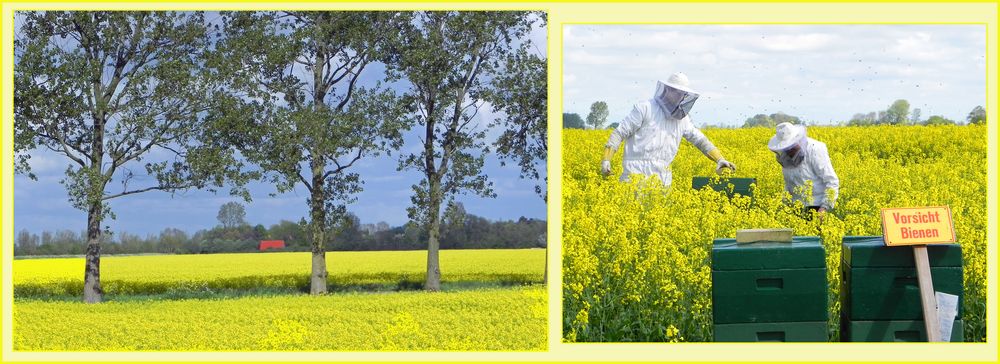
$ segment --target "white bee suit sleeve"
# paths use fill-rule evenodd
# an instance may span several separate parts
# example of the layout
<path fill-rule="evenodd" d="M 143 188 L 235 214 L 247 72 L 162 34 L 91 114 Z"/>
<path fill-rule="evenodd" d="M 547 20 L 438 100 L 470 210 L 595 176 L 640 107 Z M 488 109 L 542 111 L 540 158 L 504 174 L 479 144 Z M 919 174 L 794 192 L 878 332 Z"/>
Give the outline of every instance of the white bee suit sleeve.
<path fill-rule="evenodd" d="M 839 194 L 839 179 L 834 169 L 825 144 L 821 143 L 815 143 L 811 151 L 807 156 L 815 174 L 820 183 L 814 183 L 814 186 L 820 185 L 824 188 L 817 189 L 813 191 L 813 201 L 826 209 L 832 209 Z M 826 190 L 832 190 L 832 200 L 828 200 L 826 194 Z"/>
<path fill-rule="evenodd" d="M 699 129 L 694 126 L 689 117 L 684 117 L 680 122 L 683 137 L 701 151 L 703 154 L 708 155 L 712 150 L 716 149 L 714 145 Z"/>
<path fill-rule="evenodd" d="M 623 140 L 630 138 L 641 125 L 642 127 L 645 116 L 643 110 L 637 105 L 635 105 L 631 113 L 620 122 L 618 127 L 613 130 L 609 139 L 605 146 L 616 151 Z"/>

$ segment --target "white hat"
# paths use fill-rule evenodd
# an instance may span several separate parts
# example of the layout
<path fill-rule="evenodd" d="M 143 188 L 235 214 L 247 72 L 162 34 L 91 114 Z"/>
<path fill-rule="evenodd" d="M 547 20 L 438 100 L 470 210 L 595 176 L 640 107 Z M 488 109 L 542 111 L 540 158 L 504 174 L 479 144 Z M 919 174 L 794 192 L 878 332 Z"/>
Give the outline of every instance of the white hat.
<path fill-rule="evenodd" d="M 804 126 L 791 124 L 792 123 L 784 122 L 776 125 L 776 134 L 768 141 L 768 148 L 774 152 L 778 152 L 786 150 L 806 137 L 806 130 Z"/>
<path fill-rule="evenodd" d="M 678 73 L 671 74 L 666 82 L 659 82 L 665 85 L 681 91 L 687 92 L 688 93 L 697 94 L 697 92 L 690 88 L 690 83 L 687 76 L 685 74 L 678 72 Z"/>

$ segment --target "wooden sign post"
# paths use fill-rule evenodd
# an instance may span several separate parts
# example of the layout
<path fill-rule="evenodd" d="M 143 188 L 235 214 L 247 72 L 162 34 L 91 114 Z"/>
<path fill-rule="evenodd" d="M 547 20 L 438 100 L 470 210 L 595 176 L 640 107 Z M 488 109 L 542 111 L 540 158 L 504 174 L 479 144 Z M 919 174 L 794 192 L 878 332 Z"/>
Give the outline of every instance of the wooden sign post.
<path fill-rule="evenodd" d="M 956 239 L 950 209 L 947 205 L 940 207 L 912 208 L 886 208 L 881 210 L 884 241 L 887 246 L 912 246 L 921 296 L 921 302 L 927 336 L 929 342 L 937 342 L 942 341 L 936 302 L 926 245 L 938 243 L 954 243 Z"/>
<path fill-rule="evenodd" d="M 939 319 L 937 313 L 937 304 L 933 286 L 929 262 L 926 245 L 914 245 L 913 248 L 915 263 L 918 276 L 918 282 L 921 295 L 921 302 L 927 336 L 929 342 L 941 342 Z"/>

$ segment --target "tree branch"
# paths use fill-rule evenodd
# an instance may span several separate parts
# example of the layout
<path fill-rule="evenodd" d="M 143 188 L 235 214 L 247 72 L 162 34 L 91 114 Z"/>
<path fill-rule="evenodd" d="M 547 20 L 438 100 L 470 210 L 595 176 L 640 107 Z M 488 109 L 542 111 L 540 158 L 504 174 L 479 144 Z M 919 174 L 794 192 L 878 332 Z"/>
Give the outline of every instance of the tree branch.
<path fill-rule="evenodd" d="M 309 192 L 310 192 L 314 191 L 312 186 L 309 182 L 301 173 L 301 171 L 296 171 L 296 174 L 299 179 L 305 186 Z"/>
<path fill-rule="evenodd" d="M 124 191 L 120 193 L 112 195 L 109 195 L 102 197 L 102 201 L 104 201 L 128 195 L 151 191 L 154 190 L 171 190 L 189 188 L 195 186 L 192 184 L 183 184 L 185 185 L 173 186 L 155 186 L 134 190 L 128 191 Z"/>

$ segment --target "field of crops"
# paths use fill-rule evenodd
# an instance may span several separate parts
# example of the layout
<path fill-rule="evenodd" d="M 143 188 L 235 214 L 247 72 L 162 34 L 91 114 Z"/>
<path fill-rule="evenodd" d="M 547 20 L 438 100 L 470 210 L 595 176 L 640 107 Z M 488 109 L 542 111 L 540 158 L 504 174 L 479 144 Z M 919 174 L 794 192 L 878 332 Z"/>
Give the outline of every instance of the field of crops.
<path fill-rule="evenodd" d="M 784 205 L 782 172 L 766 144 L 774 129 L 702 130 L 738 168 L 736 177 L 757 177 L 756 201 L 751 208 L 747 198 L 726 199 L 721 193 L 691 190 L 692 176 L 712 176 L 715 165 L 685 141 L 673 165 L 674 184 L 666 193 L 654 183 L 619 183 L 622 152 L 616 153 L 612 177 L 599 176 L 600 157 L 610 131 L 563 130 L 563 339 L 570 342 L 601 341 L 710 341 L 712 337 L 710 249 L 714 238 L 735 236 L 736 229 L 790 227 L 800 236 L 821 236 L 827 252 L 831 340 L 838 340 L 840 241 L 844 235 L 881 235 L 879 208 L 892 207 L 950 205 L 963 254 L 965 298 L 965 340 L 985 341 L 987 231 L 987 130 L 985 126 L 884 126 L 876 127 L 809 127 L 809 136 L 826 143 L 842 186 L 835 211 L 824 219 L 805 220 L 798 209 Z"/>
<path fill-rule="evenodd" d="M 95 350 L 124 351 L 233 350 L 242 351 L 275 350 L 320 351 L 417 350 L 543 350 L 546 345 L 547 302 L 544 287 L 527 287 L 430 293 L 422 292 L 404 292 L 388 294 L 347 293 L 313 297 L 306 295 L 257 296 L 223 300 L 183 300 L 111 302 L 95 305 L 61 301 L 35 301 L 14 303 L 14 350 Z"/>
<path fill-rule="evenodd" d="M 432 293 L 420 291 L 426 255 L 424 251 L 327 253 L 332 294 L 313 296 L 300 292 L 308 286 L 309 253 L 271 253 L 105 257 L 102 261 L 102 280 L 107 292 L 105 304 L 87 305 L 79 302 L 83 258 L 27 259 L 14 261 L 13 350 L 131 351 L 300 350 L 544 350 L 547 342 L 547 295 L 542 280 L 545 250 L 537 249 L 521 250 L 446 250 L 441 252 L 443 292 Z"/>
<path fill-rule="evenodd" d="M 101 258 L 102 285 L 111 300 L 116 295 L 183 293 L 260 290 L 294 290 L 307 288 L 310 269 L 310 253 L 305 252 L 277 253 L 126 256 Z M 426 267 L 426 251 L 381 251 L 377 252 L 327 252 L 330 290 L 386 290 L 413 288 L 423 283 Z M 513 284 L 542 282 L 545 263 L 543 249 L 522 249 L 518 250 L 442 250 L 441 255 L 442 280 L 445 284 L 482 283 Z M 14 293 L 16 298 L 79 295 L 82 291 L 84 258 L 59 258 L 55 259 L 27 259 L 15 260 L 13 266 Z"/>

